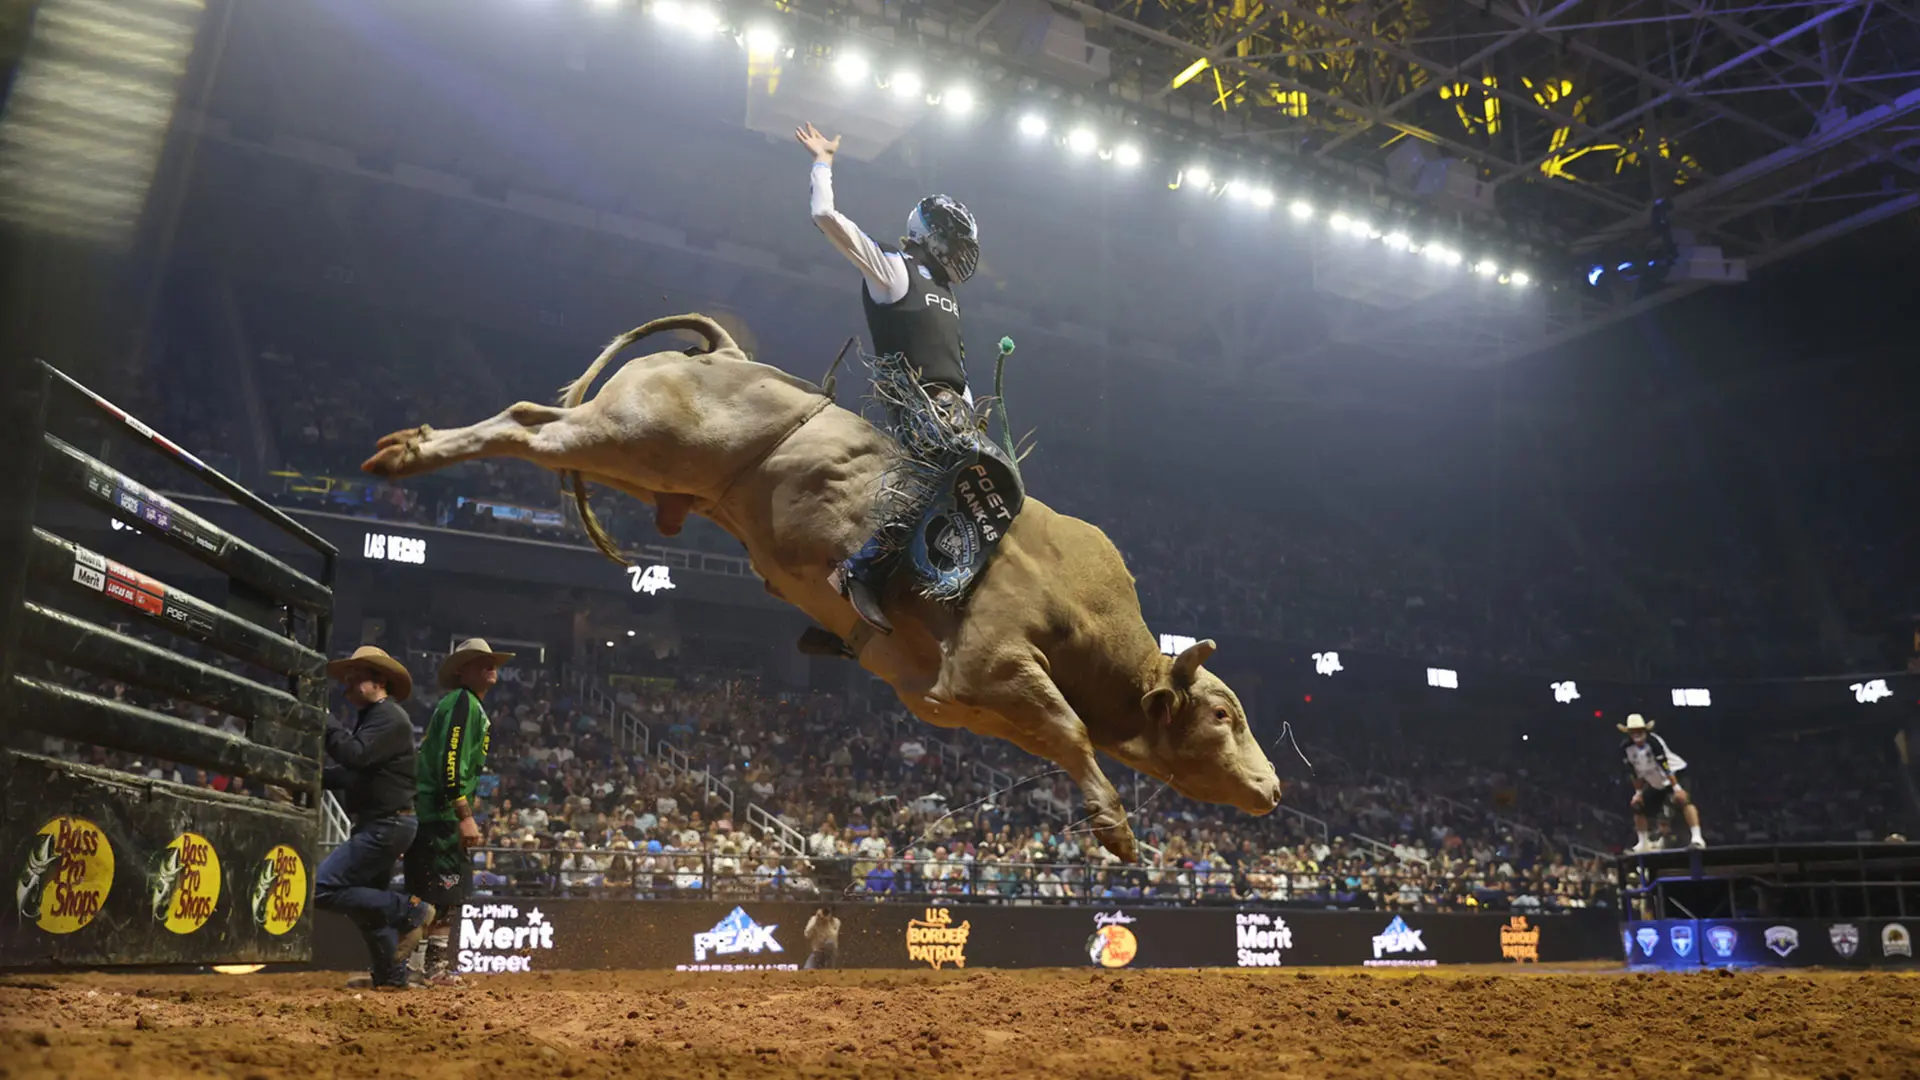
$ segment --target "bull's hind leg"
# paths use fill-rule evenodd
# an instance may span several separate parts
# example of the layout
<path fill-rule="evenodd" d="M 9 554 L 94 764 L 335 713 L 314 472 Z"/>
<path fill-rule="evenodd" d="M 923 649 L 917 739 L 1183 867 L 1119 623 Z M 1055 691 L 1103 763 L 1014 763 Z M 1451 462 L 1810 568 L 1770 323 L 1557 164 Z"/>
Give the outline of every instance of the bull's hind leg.
<path fill-rule="evenodd" d="M 937 700 L 953 689 L 952 700 L 997 714 L 1005 723 L 1005 730 L 991 732 L 1010 740 L 1025 750 L 1060 765 L 1081 789 L 1092 831 L 1106 849 L 1125 862 L 1135 862 L 1139 851 L 1120 795 L 1101 771 L 1086 727 L 1036 658 L 1025 656 L 1005 656 L 953 680 L 946 672 L 930 697 Z"/>
<path fill-rule="evenodd" d="M 519 457 L 553 469 L 576 468 L 580 466 L 564 460 L 580 441 L 575 435 L 580 425 L 573 417 L 577 410 L 521 401 L 488 420 L 462 428 L 439 430 L 426 426 L 395 432 L 379 440 L 376 454 L 361 465 L 364 472 L 390 480 L 430 472 L 465 460 L 502 456 Z"/>

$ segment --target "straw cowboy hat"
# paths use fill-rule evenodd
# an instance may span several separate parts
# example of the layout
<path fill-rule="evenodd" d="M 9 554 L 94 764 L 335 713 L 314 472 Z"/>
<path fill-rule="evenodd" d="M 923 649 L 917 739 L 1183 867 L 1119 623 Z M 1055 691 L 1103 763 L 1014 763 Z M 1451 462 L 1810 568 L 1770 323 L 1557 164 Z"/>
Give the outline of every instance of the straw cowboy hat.
<path fill-rule="evenodd" d="M 1644 732 L 1651 732 L 1655 725 L 1640 714 L 1631 714 L 1624 724 L 1616 724 L 1616 729 L 1623 733 Z"/>
<path fill-rule="evenodd" d="M 515 654 L 507 652 L 495 652 L 484 639 L 475 638 L 462 641 L 456 648 L 439 666 L 436 681 L 441 689 L 452 690 L 460 686 L 457 678 L 460 668 L 478 657 L 490 657 L 496 665 L 512 659 Z"/>
<path fill-rule="evenodd" d="M 397 700 L 404 700 L 410 697 L 413 687 L 412 678 L 406 667 L 377 646 L 363 645 L 355 650 L 350 656 L 332 661 L 326 666 L 329 677 L 344 682 L 349 671 L 356 668 L 369 668 L 385 676 L 389 696 Z"/>

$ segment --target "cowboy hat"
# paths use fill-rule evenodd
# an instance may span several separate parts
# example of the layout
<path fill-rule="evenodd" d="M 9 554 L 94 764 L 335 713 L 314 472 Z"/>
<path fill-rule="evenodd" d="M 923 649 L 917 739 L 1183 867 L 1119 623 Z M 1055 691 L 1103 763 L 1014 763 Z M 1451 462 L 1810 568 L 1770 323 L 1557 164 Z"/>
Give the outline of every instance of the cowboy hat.
<path fill-rule="evenodd" d="M 344 682 L 349 671 L 355 668 L 369 668 L 384 676 L 389 695 L 396 700 L 404 700 L 410 697 L 413 687 L 412 678 L 406 667 L 383 650 L 372 645 L 363 645 L 356 649 L 350 656 L 332 661 L 327 665 L 327 674 L 332 678 Z"/>
<path fill-rule="evenodd" d="M 1653 722 L 1646 720 L 1642 714 L 1631 714 L 1624 724 L 1616 724 L 1616 729 L 1623 733 L 1642 732 L 1650 732 L 1655 726 Z"/>
<path fill-rule="evenodd" d="M 457 676 L 460 669 L 466 664 L 479 657 L 490 657 L 496 665 L 513 658 L 515 654 L 506 652 L 495 652 L 484 639 L 474 638 L 463 641 L 440 664 L 436 679 L 438 685 L 441 689 L 452 690 L 459 686 Z"/>

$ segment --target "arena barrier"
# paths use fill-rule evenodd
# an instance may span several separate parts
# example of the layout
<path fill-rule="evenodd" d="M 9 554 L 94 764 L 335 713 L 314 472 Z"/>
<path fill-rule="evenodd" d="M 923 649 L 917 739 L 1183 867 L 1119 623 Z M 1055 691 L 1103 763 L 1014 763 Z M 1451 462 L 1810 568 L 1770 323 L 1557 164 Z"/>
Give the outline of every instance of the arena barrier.
<path fill-rule="evenodd" d="M 321 738 L 326 721 L 325 649 L 332 611 L 334 547 L 65 374 L 39 361 L 9 372 L 0 397 L 0 647 L 0 846 L 14 885 L 0 900 L 0 967 L 302 961 L 312 954 L 311 898 L 321 795 Z M 112 467 L 74 442 L 136 468 L 158 461 L 302 544 L 318 570 L 311 576 Z M 195 595 L 41 526 L 56 506 L 65 520 L 80 514 L 118 523 L 112 553 L 150 565 L 163 547 L 224 588 Z M 129 770 L 135 760 L 188 767 L 234 779 L 227 791 L 157 780 Z M 238 733 L 158 710 L 168 703 L 191 704 L 241 721 Z M 195 658 L 180 640 L 250 665 L 245 675 Z M 125 770 L 50 756 L 50 739 Z"/>
<path fill-rule="evenodd" d="M 1383 912 L 1216 908 L 1018 906 L 965 904 L 835 903 L 842 925 L 837 967 L 884 969 L 1360 966 L 1417 967 L 1470 963 L 1546 963 L 1621 959 L 1616 913 L 1604 910 L 1539 916 L 1492 914 L 1395 914 Z M 455 924 L 456 965 L 468 973 L 598 969 L 638 969 L 727 972 L 799 969 L 808 956 L 804 927 L 818 904 L 789 901 L 649 901 L 488 898 L 467 903 Z M 338 971 L 364 968 L 366 948 L 346 920 L 323 914 L 317 932 L 314 966 Z"/>
<path fill-rule="evenodd" d="M 1914 935 L 1920 928 L 1920 916 L 1904 919 L 1820 919 L 1798 918 L 1667 919 L 1629 922 L 1624 928 L 1619 946 L 1628 953 L 1630 966 L 1636 969 L 1695 970 L 1705 967 L 1914 967 Z"/>
<path fill-rule="evenodd" d="M 1735 845 L 1623 855 L 1617 861 L 1620 891 L 1633 918 L 1624 927 L 1620 944 L 1633 968 L 1684 970 L 1706 967 L 1914 967 L 1914 933 L 1920 930 L 1920 843 L 1801 843 Z"/>

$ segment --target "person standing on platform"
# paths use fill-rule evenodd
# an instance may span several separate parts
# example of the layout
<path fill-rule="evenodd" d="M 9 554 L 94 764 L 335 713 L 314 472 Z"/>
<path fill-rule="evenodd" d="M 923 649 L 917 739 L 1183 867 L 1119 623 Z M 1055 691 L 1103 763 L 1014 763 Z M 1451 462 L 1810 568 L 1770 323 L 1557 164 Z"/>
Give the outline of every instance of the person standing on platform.
<path fill-rule="evenodd" d="M 318 908 L 343 914 L 359 927 L 370 953 L 370 985 L 379 990 L 407 989 L 406 961 L 436 913 L 434 906 L 416 895 L 388 889 L 395 866 L 415 838 L 414 796 L 416 755 L 412 723 L 397 703 L 411 695 L 413 681 L 404 666 L 378 647 L 361 646 L 350 656 L 328 664 L 328 675 L 344 684 L 346 700 L 358 711 L 351 722 L 330 721 L 323 738 L 329 762 L 324 772 L 326 788 L 340 792 L 341 804 L 353 823 L 350 837 L 331 852 L 316 870 L 314 901 Z"/>
<path fill-rule="evenodd" d="M 498 667 L 515 654 L 494 651 L 484 639 L 463 640 L 438 668 L 437 685 L 447 692 L 437 703 L 421 745 L 416 774 L 415 807 L 420 827 L 404 861 L 408 888 L 431 903 L 439 914 L 426 934 L 425 976 L 430 985 L 457 983 L 458 975 L 450 970 L 451 955 L 449 945 L 453 917 L 472 886 L 472 861 L 468 850 L 481 844 L 482 836 L 471 807 L 480 775 L 486 765 L 490 723 L 480 700 L 498 682 Z"/>
<path fill-rule="evenodd" d="M 1662 738 L 1652 733 L 1654 725 L 1640 714 L 1632 714 L 1616 729 L 1627 735 L 1621 751 L 1635 792 L 1630 803 L 1639 840 L 1632 852 L 1643 852 L 1658 850 L 1649 832 L 1649 819 L 1663 812 L 1669 802 L 1683 809 L 1684 819 L 1691 832 L 1689 847 L 1696 849 L 1706 848 L 1701 828 L 1699 812 L 1682 783 L 1688 765 Z"/>

